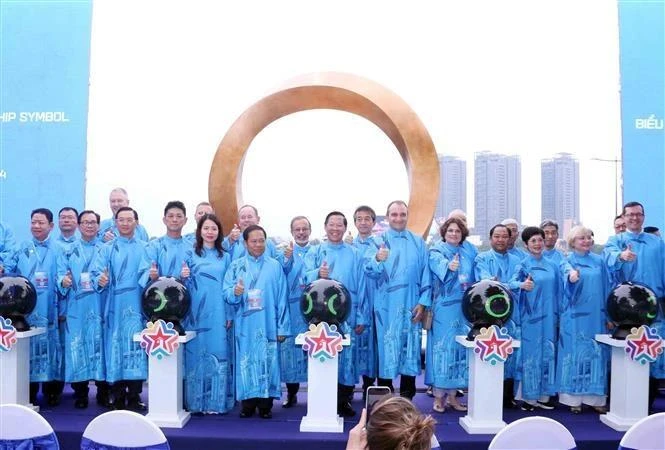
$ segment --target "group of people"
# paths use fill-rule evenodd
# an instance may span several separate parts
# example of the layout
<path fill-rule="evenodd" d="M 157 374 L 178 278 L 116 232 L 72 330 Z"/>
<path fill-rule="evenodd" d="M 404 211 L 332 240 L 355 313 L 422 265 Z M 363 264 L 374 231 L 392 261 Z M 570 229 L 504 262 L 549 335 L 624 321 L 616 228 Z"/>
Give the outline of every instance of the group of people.
<path fill-rule="evenodd" d="M 363 392 L 373 383 L 391 388 L 399 375 L 399 395 L 411 399 L 416 393 L 415 379 L 421 372 L 421 346 L 423 318 L 432 317 L 427 333 L 425 382 L 431 387 L 434 411 L 466 410 L 457 393 L 468 385 L 467 351 L 453 340 L 471 329 L 460 308 L 465 289 L 478 280 L 496 279 L 512 291 L 516 306 L 507 329 L 523 344 L 506 362 L 505 404 L 528 410 L 553 407 L 550 398 L 555 394 L 577 414 L 585 403 L 602 412 L 606 401 L 608 360 L 606 350 L 593 339 L 611 326 L 605 313 L 606 296 L 614 284 L 624 281 L 644 282 L 661 298 L 665 293 L 665 246 L 659 236 L 643 233 L 644 211 L 641 203 L 626 203 L 622 216 L 627 229 L 610 238 L 602 255 L 592 254 L 593 232 L 582 226 L 575 226 L 568 235 L 569 255 L 557 250 L 558 225 L 550 220 L 520 232 L 516 220 L 507 219 L 490 230 L 491 249 L 481 253 L 466 239 L 469 233 L 463 212 L 455 210 L 440 227 L 441 241 L 428 248 L 422 238 L 407 229 L 408 204 L 393 200 L 385 210 L 389 228 L 380 235 L 372 235 L 377 215 L 370 206 L 357 207 L 352 217 L 358 236 L 350 236 L 346 215 L 332 210 L 324 219 L 325 240 L 317 245 L 310 244 L 311 222 L 303 215 L 291 219 L 292 242 L 277 249 L 261 226 L 257 209 L 249 204 L 239 208 L 237 224 L 226 235 L 210 204 L 202 201 L 195 209 L 196 233 L 183 235 L 188 210 L 180 200 L 167 203 L 164 210 L 165 235 L 150 240 L 124 190 L 118 187 L 109 194 L 113 217 L 102 222 L 97 212 L 64 207 L 58 213 L 59 236 L 52 238 L 53 212 L 40 207 L 31 213 L 32 240 L 16 245 L 8 229 L 0 224 L 0 270 L 28 277 L 38 290 L 37 308 L 28 316 L 29 325 L 47 328 L 47 333 L 31 339 L 31 400 L 35 402 L 40 382 L 48 405 L 58 405 L 65 381 L 73 385 L 76 408 L 88 405 L 88 381 L 97 381 L 97 402 L 119 409 L 145 410 L 140 394 L 147 372 L 147 356 L 132 336 L 146 327 L 141 308 L 141 293 L 150 283 L 163 276 L 179 278 L 188 288 L 193 302 L 183 326 L 198 333 L 185 347 L 185 408 L 194 413 L 226 413 L 240 400 L 242 417 L 271 418 L 273 399 L 281 397 L 282 383 L 286 384 L 285 409 L 296 405 L 300 383 L 307 381 L 307 357 L 294 338 L 308 329 L 299 306 L 304 288 L 319 277 L 340 281 L 351 294 L 350 314 L 339 328 L 352 342 L 339 355 L 338 414 L 348 417 L 356 414 L 351 404 L 355 385 L 362 379 Z M 665 378 L 663 357 L 651 366 L 654 379 Z M 665 335 L 665 323 L 661 310 L 655 326 Z M 520 235 L 525 249 L 515 246 Z"/>

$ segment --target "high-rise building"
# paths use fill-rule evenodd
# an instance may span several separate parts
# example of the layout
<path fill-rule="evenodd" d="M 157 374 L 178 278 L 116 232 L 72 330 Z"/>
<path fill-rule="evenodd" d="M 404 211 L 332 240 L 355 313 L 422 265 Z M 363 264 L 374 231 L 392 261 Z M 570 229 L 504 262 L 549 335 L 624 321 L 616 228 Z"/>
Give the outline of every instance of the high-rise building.
<path fill-rule="evenodd" d="M 519 156 L 497 154 L 485 151 L 475 154 L 475 234 L 479 235 L 482 242 L 487 242 L 489 239 L 488 232 L 496 224 L 507 218 L 513 218 L 521 223 L 521 164 Z"/>
<path fill-rule="evenodd" d="M 460 209 L 466 211 L 466 161 L 452 156 L 439 156 L 440 184 L 435 214 L 435 219 L 445 218 L 453 209 Z"/>
<path fill-rule="evenodd" d="M 579 163 L 570 153 L 559 153 L 551 159 L 541 160 L 541 197 L 542 219 L 553 219 L 559 224 L 560 236 L 565 237 L 570 228 L 579 222 Z"/>

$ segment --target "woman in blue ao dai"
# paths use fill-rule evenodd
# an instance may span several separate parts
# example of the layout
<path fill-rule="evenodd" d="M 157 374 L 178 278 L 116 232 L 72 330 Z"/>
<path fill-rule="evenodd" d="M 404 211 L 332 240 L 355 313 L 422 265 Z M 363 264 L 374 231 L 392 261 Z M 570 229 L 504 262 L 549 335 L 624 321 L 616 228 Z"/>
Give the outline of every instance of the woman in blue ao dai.
<path fill-rule="evenodd" d="M 184 323 L 186 331 L 197 331 L 197 337 L 185 345 L 185 406 L 189 411 L 197 413 L 225 413 L 234 407 L 232 335 L 231 330 L 232 320 L 232 307 L 225 302 L 222 285 L 226 271 L 230 263 L 230 256 L 222 251 L 222 227 L 218 218 L 212 214 L 206 214 L 198 222 L 195 235 L 194 248 L 187 252 L 181 272 L 181 276 L 190 291 L 192 304 Z"/>
<path fill-rule="evenodd" d="M 606 332 L 606 315 L 605 306 L 610 287 L 607 268 L 601 256 L 589 252 L 594 244 L 591 230 L 582 226 L 576 226 L 569 233 L 567 241 L 572 251 L 567 259 L 570 264 L 579 274 L 579 280 L 574 283 L 567 279 L 559 307 L 560 317 L 560 328 L 557 357 L 557 380 L 559 387 L 559 402 L 571 407 L 572 413 L 581 413 L 583 403 L 593 407 L 600 413 L 605 413 L 608 357 L 605 348 L 595 340 L 595 335 Z"/>
<path fill-rule="evenodd" d="M 545 409 L 554 409 L 548 399 L 557 392 L 555 364 L 556 360 L 557 313 L 563 284 L 558 266 L 543 256 L 544 246 L 544 231 L 537 227 L 526 227 L 521 234 L 529 253 L 516 268 L 516 272 L 509 283 L 511 289 L 520 289 L 518 309 L 521 327 L 521 361 L 517 369 L 516 380 L 520 381 L 516 399 L 525 401 L 521 409 L 532 411 L 536 406 Z"/>
<path fill-rule="evenodd" d="M 474 281 L 474 255 L 462 244 L 468 235 L 468 230 L 464 222 L 454 217 L 445 221 L 441 226 L 440 231 L 443 241 L 435 245 L 429 252 L 429 267 L 433 276 L 433 318 L 432 327 L 428 332 L 427 345 L 426 384 L 432 384 L 435 398 L 433 407 L 434 411 L 443 412 L 445 408 L 444 395 L 447 395 L 447 405 L 458 411 L 465 411 L 466 407 L 460 404 L 456 397 L 456 389 L 466 387 L 468 383 L 468 365 L 465 348 L 455 342 L 455 336 L 468 334 L 470 327 L 462 312 L 461 303 L 464 292 Z"/>

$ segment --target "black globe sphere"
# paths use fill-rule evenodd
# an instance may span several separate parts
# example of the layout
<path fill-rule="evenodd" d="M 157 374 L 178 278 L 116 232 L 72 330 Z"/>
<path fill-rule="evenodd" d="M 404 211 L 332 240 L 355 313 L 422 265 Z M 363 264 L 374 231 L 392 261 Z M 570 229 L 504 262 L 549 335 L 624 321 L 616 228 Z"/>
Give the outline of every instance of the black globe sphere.
<path fill-rule="evenodd" d="M 182 282 L 175 278 L 171 277 L 160 277 L 145 288 L 142 298 L 142 306 L 144 314 L 153 322 L 160 319 L 174 324 L 174 328 L 180 335 L 184 335 L 185 331 L 181 324 L 191 305 L 191 300 L 189 292 Z"/>
<path fill-rule="evenodd" d="M 500 282 L 491 280 L 483 280 L 475 283 L 466 290 L 463 296 L 462 303 L 462 310 L 464 315 L 473 326 L 466 339 L 473 340 L 480 332 L 481 328 L 493 325 L 497 325 L 501 327 L 508 321 L 512 313 L 514 304 L 511 293 Z"/>
<path fill-rule="evenodd" d="M 336 280 L 328 279 L 318 279 L 307 286 L 304 291 L 301 300 L 301 311 L 307 323 L 316 325 L 321 322 L 325 322 L 339 326 L 348 316 L 351 304 L 351 298 L 350 294 L 344 285 Z"/>
<path fill-rule="evenodd" d="M 610 318 L 615 323 L 615 328 L 612 337 L 616 339 L 625 339 L 627 335 L 631 333 L 631 328 L 651 324 L 656 317 L 658 308 L 657 298 L 653 290 L 642 284 L 630 282 L 625 282 L 616 286 L 609 294 L 607 300 L 607 312 Z"/>
<path fill-rule="evenodd" d="M 30 327 L 25 318 L 28 315 L 33 311 L 36 305 L 37 295 L 35 287 L 27 278 L 20 276 L 6 276 L 0 278 L 0 315 L 11 320 L 14 327 L 20 332 L 28 331 Z"/>

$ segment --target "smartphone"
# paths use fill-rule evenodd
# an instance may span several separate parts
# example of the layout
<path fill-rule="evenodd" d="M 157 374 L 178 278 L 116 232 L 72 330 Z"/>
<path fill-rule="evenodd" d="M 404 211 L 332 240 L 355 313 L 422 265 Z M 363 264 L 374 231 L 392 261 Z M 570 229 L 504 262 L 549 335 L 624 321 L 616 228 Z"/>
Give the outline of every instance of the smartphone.
<path fill-rule="evenodd" d="M 383 386 L 370 386 L 367 388 L 366 399 L 366 405 L 367 416 L 368 418 L 371 414 L 372 409 L 374 404 L 386 396 L 391 396 L 392 393 L 389 387 Z"/>

